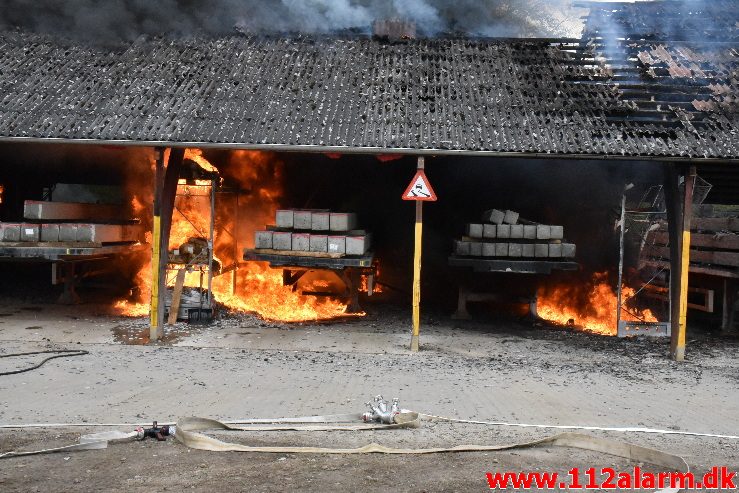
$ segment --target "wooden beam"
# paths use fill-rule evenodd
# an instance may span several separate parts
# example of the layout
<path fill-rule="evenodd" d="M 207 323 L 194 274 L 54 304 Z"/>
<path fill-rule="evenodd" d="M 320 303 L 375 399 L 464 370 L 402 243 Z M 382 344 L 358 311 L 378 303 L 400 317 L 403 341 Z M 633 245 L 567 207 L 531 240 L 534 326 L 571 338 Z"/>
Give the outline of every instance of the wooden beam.
<path fill-rule="evenodd" d="M 164 317 L 166 267 L 168 260 L 169 235 L 179 172 L 184 156 L 184 148 L 171 149 L 169 154 L 168 163 L 165 170 L 165 148 L 157 148 L 158 154 L 155 173 L 152 242 L 152 278 L 150 316 L 150 343 L 159 339 L 159 328 L 163 326 Z"/>
<path fill-rule="evenodd" d="M 693 231 L 719 232 L 722 231 L 739 232 L 739 218 L 724 217 L 726 218 L 694 218 L 691 222 L 691 227 Z M 660 229 L 664 231 L 667 227 L 667 224 L 663 220 L 660 224 Z"/>
<path fill-rule="evenodd" d="M 677 172 L 674 166 L 670 166 L 666 179 L 665 187 L 668 209 L 670 244 L 671 278 L 671 345 L 670 349 L 671 357 L 677 361 L 684 361 L 685 354 L 688 281 L 690 254 L 690 225 L 692 213 L 693 190 L 696 177 L 696 171 L 695 166 L 691 166 L 688 173 L 684 173 L 684 185 L 681 191 L 678 183 Z"/>
<path fill-rule="evenodd" d="M 690 261 L 705 264 L 735 267 L 739 267 L 739 252 L 715 251 L 706 251 L 690 249 Z M 661 246 L 646 246 L 644 251 L 646 255 L 664 258 L 671 257 L 671 252 L 669 247 Z M 692 234 L 691 241 L 692 243 Z"/>
<path fill-rule="evenodd" d="M 173 292 L 172 300 L 170 305 L 168 321 L 168 325 L 174 325 L 177 320 L 179 311 L 186 273 L 186 269 L 182 268 L 177 271 L 176 280 Z"/>
<path fill-rule="evenodd" d="M 699 233 L 691 233 L 691 247 L 707 248 L 729 250 L 739 250 L 739 235 L 730 234 L 722 235 Z M 649 232 L 646 239 L 647 245 L 669 245 L 669 236 L 667 232 L 658 232 Z"/>

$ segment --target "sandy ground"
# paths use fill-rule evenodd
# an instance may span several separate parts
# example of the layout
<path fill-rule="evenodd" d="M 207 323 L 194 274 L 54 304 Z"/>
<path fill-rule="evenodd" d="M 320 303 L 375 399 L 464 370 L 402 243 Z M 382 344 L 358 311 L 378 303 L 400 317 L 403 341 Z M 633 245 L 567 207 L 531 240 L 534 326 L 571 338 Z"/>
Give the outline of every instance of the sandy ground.
<path fill-rule="evenodd" d="M 667 359 L 667 340 L 606 338 L 510 320 L 459 323 L 442 316 L 425 317 L 420 354 L 409 353 L 408 315 L 390 307 L 359 319 L 289 327 L 263 322 L 249 316 L 227 317 L 208 327 L 176 325 L 158 345 L 145 345 L 145 321 L 106 316 L 92 305 L 80 307 L 39 306 L 7 303 L 0 308 L 0 354 L 55 348 L 88 349 L 89 355 L 51 361 L 36 371 L 0 377 L 0 423 L 71 422 L 75 423 L 173 421 L 188 415 L 226 419 L 362 412 L 371 396 L 399 397 L 403 406 L 417 411 L 460 418 L 564 425 L 635 426 L 739 435 L 739 340 L 695 334 L 688 342 L 688 360 L 680 365 Z M 552 470 L 565 474 L 571 467 L 612 466 L 625 470 L 635 465 L 614 457 L 558 448 L 423 456 L 344 456 L 193 452 L 177 443 L 148 441 L 113 445 L 108 450 L 6 459 L 0 463 L 1 491 L 111 491 L 115 490 L 328 491 L 485 491 L 485 472 Z M 551 435 L 554 431 L 424 422 L 422 429 L 377 432 L 249 433 L 227 438 L 245 443 L 347 447 L 373 442 L 402 447 L 450 446 L 465 443 L 488 444 L 516 442 Z M 599 433 L 606 436 L 679 454 L 698 472 L 719 464 L 739 469 L 739 444 L 737 440 L 636 434 Z M 101 429 L 60 429 L 0 431 L 0 451 L 34 449 L 71 443 L 82 433 Z M 0 371 L 23 367 L 38 361 L 40 357 L 0 359 Z"/>

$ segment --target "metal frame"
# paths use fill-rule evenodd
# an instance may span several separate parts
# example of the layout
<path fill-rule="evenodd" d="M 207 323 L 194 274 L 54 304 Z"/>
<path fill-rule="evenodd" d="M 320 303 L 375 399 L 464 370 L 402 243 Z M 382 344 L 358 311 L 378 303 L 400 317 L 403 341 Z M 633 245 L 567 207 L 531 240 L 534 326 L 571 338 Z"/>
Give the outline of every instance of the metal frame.
<path fill-rule="evenodd" d="M 168 272 L 198 267 L 201 273 L 199 290 L 201 290 L 200 303 L 199 309 L 202 317 L 202 310 L 213 310 L 215 306 L 212 292 L 214 244 L 215 224 L 215 196 L 217 192 L 217 178 L 212 177 L 209 184 L 187 184 L 188 187 L 209 187 L 208 194 L 194 195 L 175 194 L 175 201 L 177 197 L 201 197 L 208 196 L 210 201 L 208 238 L 202 238 L 207 240 L 207 258 L 203 259 L 206 262 L 190 262 L 186 264 L 175 264 L 167 260 L 167 264 L 165 268 L 165 288 L 167 284 L 166 279 Z M 202 295 L 203 285 L 203 274 L 207 274 L 207 304 L 204 304 Z M 184 213 L 177 207 L 175 202 L 174 210 L 180 213 L 193 227 L 198 234 L 202 235 L 202 232 L 197 230 Z M 169 265 L 181 265 L 181 268 L 173 268 Z M 166 308 L 171 310 L 171 305 Z M 168 251 L 164 254 L 168 255 Z"/>

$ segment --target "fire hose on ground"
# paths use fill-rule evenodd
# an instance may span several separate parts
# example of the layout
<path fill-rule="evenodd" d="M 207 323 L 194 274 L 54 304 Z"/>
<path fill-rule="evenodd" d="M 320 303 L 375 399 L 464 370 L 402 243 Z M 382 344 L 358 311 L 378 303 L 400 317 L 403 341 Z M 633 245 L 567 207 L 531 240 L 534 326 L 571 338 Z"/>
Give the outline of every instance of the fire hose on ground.
<path fill-rule="evenodd" d="M 467 444 L 448 447 L 418 448 L 395 448 L 373 443 L 354 448 L 336 448 L 301 446 L 253 446 L 223 441 L 201 433 L 208 430 L 239 431 L 349 431 L 382 430 L 420 427 L 422 419 L 492 426 L 506 426 L 539 428 L 682 435 L 739 440 L 739 436 L 632 427 L 617 428 L 609 427 L 526 424 L 457 419 L 401 409 L 397 398 L 390 405 L 380 396 L 376 396 L 373 402 L 368 402 L 369 412 L 361 413 L 267 419 L 248 419 L 236 421 L 220 421 L 206 418 L 190 417 L 181 419 L 176 423 L 159 425 L 155 422 L 151 428 L 145 429 L 139 426 L 132 432 L 109 431 L 81 436 L 78 444 L 32 451 L 7 452 L 0 454 L 0 458 L 8 458 L 58 452 L 103 449 L 112 443 L 152 437 L 162 441 L 173 434 L 177 441 L 192 449 L 221 452 L 340 454 L 422 454 L 501 451 L 542 446 L 559 446 L 593 451 L 651 464 L 680 472 L 688 472 L 689 466 L 683 457 L 654 449 L 630 444 L 622 441 L 571 432 L 566 432 L 536 440 L 520 443 L 496 445 L 481 445 Z M 0 429 L 81 426 L 127 426 L 123 424 L 100 424 L 76 423 L 63 424 L 0 425 Z M 664 489 L 659 491 L 665 493 L 676 493 L 680 489 Z"/>
<path fill-rule="evenodd" d="M 55 354 L 52 356 L 47 357 L 37 364 L 22 369 L 0 372 L 0 376 L 17 374 L 31 371 L 40 367 L 48 361 L 54 359 L 59 358 L 79 356 L 89 354 L 89 352 L 85 350 L 45 350 L 39 351 L 17 353 L 0 355 L 0 358 L 7 358 L 43 354 Z"/>

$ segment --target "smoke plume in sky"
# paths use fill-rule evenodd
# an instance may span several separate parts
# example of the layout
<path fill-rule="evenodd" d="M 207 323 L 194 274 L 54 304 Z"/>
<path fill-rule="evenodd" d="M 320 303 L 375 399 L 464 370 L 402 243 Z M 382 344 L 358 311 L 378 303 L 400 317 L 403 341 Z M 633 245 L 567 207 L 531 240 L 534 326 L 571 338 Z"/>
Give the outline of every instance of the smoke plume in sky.
<path fill-rule="evenodd" d="M 100 42 L 130 41 L 141 35 L 185 36 L 202 34 L 221 35 L 238 31 L 258 34 L 271 33 L 326 33 L 349 29 L 368 32 L 373 20 L 380 18 L 401 17 L 415 21 L 420 35 L 433 36 L 452 31 L 488 36 L 578 36 L 580 27 L 579 10 L 571 7 L 571 0 L 3 0 L 3 7 L 0 11 L 0 28 L 16 28 Z"/>

